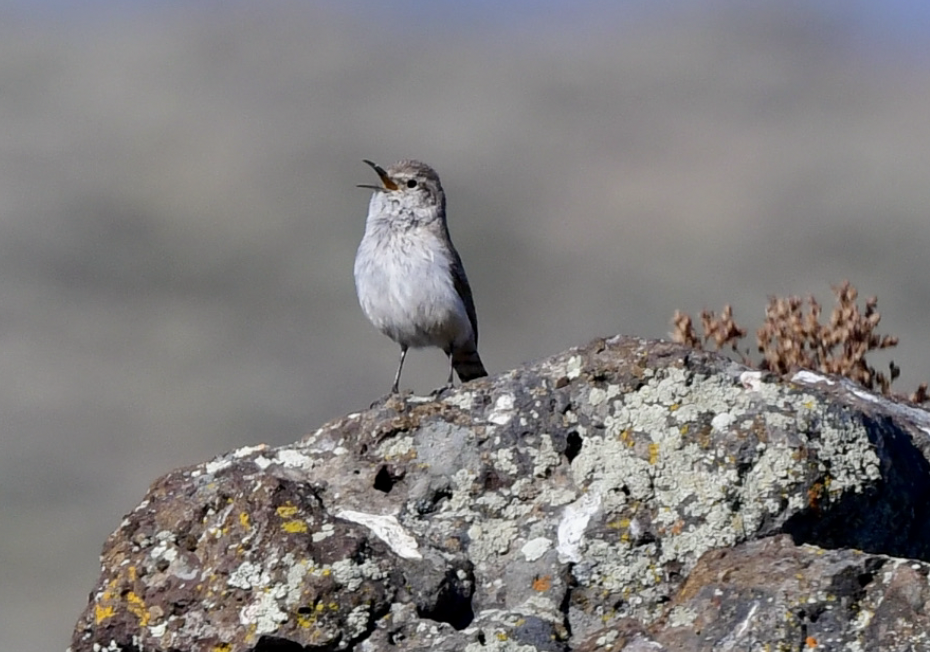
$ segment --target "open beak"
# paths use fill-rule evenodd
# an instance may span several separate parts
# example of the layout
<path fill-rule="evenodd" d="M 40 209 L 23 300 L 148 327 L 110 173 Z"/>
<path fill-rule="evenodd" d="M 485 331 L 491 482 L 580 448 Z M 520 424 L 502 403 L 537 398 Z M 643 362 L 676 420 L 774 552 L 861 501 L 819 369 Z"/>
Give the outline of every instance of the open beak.
<path fill-rule="evenodd" d="M 389 177 L 384 169 L 376 164 L 369 160 L 364 160 L 364 162 L 373 168 L 380 178 L 384 187 L 366 184 L 361 184 L 356 187 L 367 188 L 375 190 L 399 190 L 397 184 Z"/>

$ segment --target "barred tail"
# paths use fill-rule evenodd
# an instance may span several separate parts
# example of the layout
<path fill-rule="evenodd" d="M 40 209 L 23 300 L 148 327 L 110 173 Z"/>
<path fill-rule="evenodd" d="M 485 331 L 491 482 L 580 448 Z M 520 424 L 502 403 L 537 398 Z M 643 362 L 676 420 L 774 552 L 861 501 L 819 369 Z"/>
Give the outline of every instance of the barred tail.
<path fill-rule="evenodd" d="M 474 379 L 487 376 L 487 372 L 484 367 L 476 348 L 473 347 L 469 349 L 458 349 L 453 351 L 452 356 L 452 366 L 462 382 L 467 382 Z"/>

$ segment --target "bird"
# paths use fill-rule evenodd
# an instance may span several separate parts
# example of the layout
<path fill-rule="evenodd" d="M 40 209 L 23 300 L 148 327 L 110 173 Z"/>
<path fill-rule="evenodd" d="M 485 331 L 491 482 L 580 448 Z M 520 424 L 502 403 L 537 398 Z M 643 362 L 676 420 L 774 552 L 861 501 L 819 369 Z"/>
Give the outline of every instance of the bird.
<path fill-rule="evenodd" d="M 358 299 L 363 312 L 371 323 L 400 346 L 400 359 L 391 390 L 392 395 L 398 393 L 403 366 L 409 348 L 439 347 L 450 359 L 450 369 L 446 386 L 453 385 L 453 370 L 463 383 L 488 375 L 477 350 L 478 329 L 475 305 L 462 261 L 450 238 L 446 218 L 446 198 L 438 175 L 433 168 L 417 160 L 402 160 L 385 169 L 369 160 L 364 160 L 379 176 L 380 185 L 361 184 L 357 187 L 372 189 L 364 234 L 357 251 L 354 266 L 354 276 Z"/>

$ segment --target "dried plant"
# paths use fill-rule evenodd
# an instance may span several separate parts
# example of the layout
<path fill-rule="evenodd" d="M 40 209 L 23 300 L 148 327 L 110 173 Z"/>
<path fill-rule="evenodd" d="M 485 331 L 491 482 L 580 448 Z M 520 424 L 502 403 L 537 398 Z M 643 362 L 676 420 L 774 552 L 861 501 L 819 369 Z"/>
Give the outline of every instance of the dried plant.
<path fill-rule="evenodd" d="M 748 357 L 748 353 L 741 352 L 738 348 L 739 341 L 746 336 L 746 329 L 739 327 L 734 320 L 731 306 L 726 304 L 719 318 L 713 311 L 705 310 L 701 312 L 701 326 L 704 333 L 703 338 L 699 338 L 695 330 L 690 316 L 679 311 L 675 312 L 672 322 L 674 329 L 672 333 L 672 339 L 677 342 L 682 343 L 697 349 L 703 349 L 705 343 L 713 342 L 713 350 L 720 351 L 729 346 L 740 358 L 744 363 L 751 366 L 752 362 Z"/>
<path fill-rule="evenodd" d="M 737 346 L 748 332 L 734 321 L 731 306 L 726 305 L 720 315 L 706 310 L 701 313 L 702 338 L 698 336 L 689 315 L 676 311 L 672 321 L 673 327 L 672 340 L 702 350 L 705 344 L 712 343 L 715 350 L 720 351 L 729 346 L 745 364 L 780 374 L 806 369 L 845 376 L 872 390 L 878 388 L 885 396 L 892 396 L 891 385 L 900 374 L 900 369 L 891 361 L 887 375 L 874 369 L 865 358 L 869 351 L 891 348 L 898 344 L 898 337 L 877 333 L 880 318 L 875 297 L 866 299 L 864 313 L 858 306 L 856 288 L 846 281 L 833 289 L 837 301 L 828 324 L 820 324 L 822 307 L 811 295 L 805 301 L 799 297 L 770 297 L 763 324 L 757 331 L 757 348 L 763 359 L 755 366 L 747 351 L 742 353 Z M 927 383 L 923 383 L 908 399 L 918 404 L 929 401 Z"/>

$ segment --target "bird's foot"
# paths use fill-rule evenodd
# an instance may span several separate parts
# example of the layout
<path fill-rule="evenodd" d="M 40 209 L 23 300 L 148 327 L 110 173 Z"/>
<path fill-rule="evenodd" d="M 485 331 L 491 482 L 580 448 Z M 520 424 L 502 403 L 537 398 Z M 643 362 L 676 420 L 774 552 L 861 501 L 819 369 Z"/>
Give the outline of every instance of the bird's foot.
<path fill-rule="evenodd" d="M 436 398 L 438 398 L 444 393 L 453 389 L 454 389 L 454 383 L 449 383 L 435 389 L 430 392 L 429 396 Z"/>

